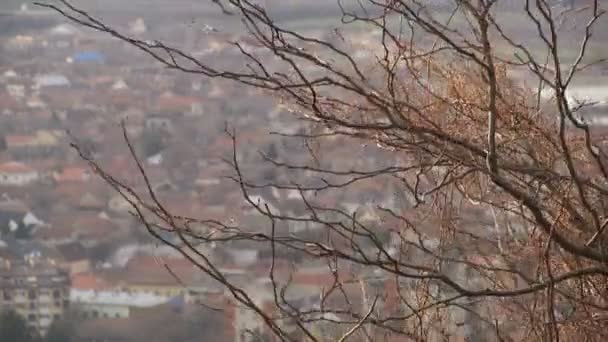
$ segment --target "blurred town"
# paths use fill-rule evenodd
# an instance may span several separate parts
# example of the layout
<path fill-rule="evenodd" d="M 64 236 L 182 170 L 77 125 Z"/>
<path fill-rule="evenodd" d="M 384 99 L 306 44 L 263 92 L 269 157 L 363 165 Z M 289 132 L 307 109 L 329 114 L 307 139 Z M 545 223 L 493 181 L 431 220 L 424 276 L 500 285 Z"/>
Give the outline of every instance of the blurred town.
<path fill-rule="evenodd" d="M 0 287 L 3 309 L 13 309 L 43 336 L 56 321 L 73 321 L 75 341 L 251 341 L 251 332 L 265 333 L 264 323 L 251 311 L 238 305 L 231 294 L 171 248 L 158 243 L 132 215 L 130 204 L 95 174 L 70 144 L 75 142 L 87 158 L 93 159 L 108 173 L 137 190 L 147 191 L 123 137 L 122 122 L 160 200 L 175 215 L 229 222 L 257 230 L 268 229 L 268 224 L 245 200 L 237 184 L 226 177 L 234 172 L 221 158 L 231 157 L 233 142 L 224 132 L 227 122 L 238 131 L 237 156 L 250 177 L 265 183 L 287 177 L 260 157 L 261 151 L 271 158 L 288 155 L 294 163 L 302 164 L 311 155 L 301 141 L 277 138 L 271 131 L 298 133 L 302 126 L 282 105 L 253 89 L 214 79 L 168 70 L 131 46 L 108 35 L 92 31 L 37 8 L 26 5 L 2 20 L 11 21 L 12 29 L 0 33 Z M 255 301 L 262 307 L 273 307 L 274 299 L 268 273 L 271 261 L 276 273 L 290 282 L 287 298 L 301 307 L 316 307 L 320 288 L 333 285 L 337 274 L 326 263 L 300 262 L 292 255 L 271 255 L 269 245 L 240 242 L 202 246 L 204 252 L 230 281 L 256 296 Z M 195 58 L 211 59 L 230 69 L 242 68 L 242 55 L 228 42 L 238 40 L 245 48 L 263 55 L 256 43 L 236 31 L 216 30 L 214 25 L 180 19 L 171 24 L 155 25 L 149 20 L 126 12 L 117 19 L 119 30 L 141 39 L 161 39 L 190 51 Z M 392 181 L 357 182 L 344 191 L 324 193 L 314 199 L 323 206 L 358 210 L 360 221 L 381 222 L 386 234 L 378 232 L 389 250 L 391 245 L 390 228 L 399 224 L 386 217 L 380 218 L 373 207 L 395 208 L 414 222 L 419 214 L 407 204 L 413 200 L 396 193 Z M 339 139 L 323 143 L 324 166 L 363 169 L 371 165 L 399 165 L 395 157 L 369 146 L 346 145 Z M 384 278 L 371 270 L 339 269 L 341 279 L 352 286 L 353 293 L 361 291 L 360 279 L 367 279 L 383 297 L 377 307 L 389 310 L 400 294 L 393 278 Z M 306 212 L 298 192 L 279 192 L 266 188 L 252 194 L 279 212 L 295 217 Z M 461 218 L 480 236 L 493 234 L 491 214 L 464 202 L 470 217 Z M 319 228 L 305 223 L 284 227 L 294 234 L 321 235 Z M 425 218 L 428 249 L 437 247 L 435 218 Z M 464 311 L 453 316 L 458 330 L 470 329 L 474 322 Z M 455 266 L 446 271 L 457 280 L 474 281 L 472 275 Z M 360 32 L 354 47 L 364 55 L 370 41 Z M 351 158 L 359 148 L 368 151 L 365 158 Z M 526 234 L 516 223 L 511 234 Z M 168 232 L 165 239 L 176 238 Z"/>
<path fill-rule="evenodd" d="M 130 46 L 101 33 L 89 30 L 25 5 L 15 14 L 20 22 L 30 22 L 0 36 L 0 266 L 0 283 L 4 307 L 14 310 L 43 336 L 55 320 L 76 320 L 76 341 L 249 341 L 247 332 L 265 329 L 253 313 L 236 305 L 231 295 L 168 247 L 159 245 L 130 214 L 131 206 L 92 171 L 69 144 L 75 142 L 110 174 L 142 191 L 143 184 L 126 146 L 119 123 L 123 121 L 154 188 L 163 203 L 176 215 L 264 225 L 245 201 L 237 185 L 224 178 L 232 172 L 220 158 L 231 156 L 232 140 L 223 132 L 227 122 L 239 130 L 239 158 L 257 177 L 274 179 L 278 176 L 271 166 L 263 166 L 257 153 L 305 155 L 303 146 L 272 138 L 269 131 L 296 132 L 301 124 L 285 118 L 283 107 L 252 89 L 167 70 Z M 242 63 L 238 51 L 227 43 L 240 38 L 238 34 L 217 32 L 208 26 L 185 27 L 181 24 L 150 27 L 143 18 L 133 17 L 122 30 L 136 37 L 156 37 L 183 46 L 198 58 L 212 58 L 233 67 Z M 269 249 L 253 244 L 225 245 L 206 251 L 232 281 L 245 287 L 257 288 L 260 304 L 273 299 L 268 283 Z M 290 274 L 294 298 L 303 301 L 316 301 L 320 285 L 330 285 L 335 278 L 325 264 L 288 267 L 294 260 L 276 260 L 278 273 Z M 363 195 L 370 200 L 395 201 L 381 186 L 368 184 L 336 197 L 322 198 L 326 205 L 358 203 Z M 296 194 L 282 196 L 268 191 L 257 194 L 280 210 L 291 212 L 302 209 Z M 325 155 L 348 155 L 343 145 L 337 142 Z M 256 49 L 255 44 L 245 39 L 248 48 Z M 293 227 L 294 231 L 305 231 L 308 227 Z"/>

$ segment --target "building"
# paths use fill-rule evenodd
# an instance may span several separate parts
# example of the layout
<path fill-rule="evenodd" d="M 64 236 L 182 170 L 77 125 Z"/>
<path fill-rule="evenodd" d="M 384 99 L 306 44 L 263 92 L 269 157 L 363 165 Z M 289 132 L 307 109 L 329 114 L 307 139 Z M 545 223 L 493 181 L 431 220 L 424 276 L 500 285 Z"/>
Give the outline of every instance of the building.
<path fill-rule="evenodd" d="M 86 319 L 107 318 L 130 318 L 130 313 L 132 308 L 147 308 L 156 306 L 168 302 L 170 298 L 149 293 L 134 293 L 122 290 L 104 290 L 100 291 L 94 290 L 90 290 L 72 289 L 70 293 L 70 300 L 72 306 L 81 317 Z"/>
<path fill-rule="evenodd" d="M 2 295 L 1 310 L 13 310 L 24 318 L 29 326 L 36 329 L 41 335 L 45 335 L 53 320 L 61 319 L 69 306 L 69 278 L 67 274 L 48 261 L 37 260 L 33 257 L 29 257 L 24 260 L 2 260 L 0 267 L 0 288 Z"/>
<path fill-rule="evenodd" d="M 159 258 L 144 256 L 135 256 L 128 262 L 120 276 L 123 281 L 122 288 L 133 293 L 151 294 L 171 298 L 184 294 L 187 290 L 183 283 L 189 283 L 191 278 L 196 273 L 196 269 L 187 261 L 180 259 Z M 167 263 L 164 267 L 162 262 Z M 169 273 L 168 269 L 172 270 Z"/>
<path fill-rule="evenodd" d="M 38 172 L 34 169 L 22 163 L 16 162 L 8 162 L 0 165 L 0 185 L 19 186 L 25 186 L 37 181 L 39 178 Z"/>
<path fill-rule="evenodd" d="M 9 134 L 5 136 L 6 147 L 10 154 L 17 160 L 21 160 L 28 159 L 28 160 L 44 158 L 56 152 L 59 146 L 60 140 L 60 134 L 46 130 L 39 130 L 31 134 Z"/>
<path fill-rule="evenodd" d="M 39 75 L 35 76 L 33 88 L 36 90 L 39 90 L 43 88 L 52 87 L 67 87 L 71 84 L 67 77 L 61 74 L 55 73 L 49 73 L 47 74 Z"/>
<path fill-rule="evenodd" d="M 37 228 L 44 225 L 44 222 L 40 221 L 23 202 L 7 199 L 9 200 L 0 201 L 0 235 L 5 241 L 9 237 L 20 239 L 28 239 Z"/>
<path fill-rule="evenodd" d="M 6 87 L 7 92 L 14 98 L 23 99 L 26 95 L 26 89 L 25 85 L 21 84 L 8 84 Z"/>
<path fill-rule="evenodd" d="M 167 114 L 157 113 L 151 113 L 145 117 L 144 123 L 144 127 L 150 130 L 171 132 L 175 130 L 172 122 L 173 120 L 171 116 Z"/>
<path fill-rule="evenodd" d="M 79 241 L 77 241 L 56 245 L 55 248 L 61 257 L 58 263 L 62 268 L 68 271 L 70 275 L 85 273 L 90 271 L 92 267 L 88 249 L 86 249 Z"/>
<path fill-rule="evenodd" d="M 60 171 L 54 172 L 53 177 L 56 182 L 86 182 L 90 180 L 92 176 L 91 172 L 88 167 L 84 166 L 66 166 Z"/>
<path fill-rule="evenodd" d="M 182 303 L 169 302 L 161 305 L 144 308 L 133 308 L 129 318 L 102 318 L 82 320 L 76 327 L 73 340 L 77 342 L 97 342 L 101 341 L 110 342 L 160 341 L 233 341 L 224 327 L 229 324 L 229 320 L 226 319 L 223 310 L 211 310 L 200 305 L 190 305 Z M 222 304 L 217 306 L 223 309 Z"/>

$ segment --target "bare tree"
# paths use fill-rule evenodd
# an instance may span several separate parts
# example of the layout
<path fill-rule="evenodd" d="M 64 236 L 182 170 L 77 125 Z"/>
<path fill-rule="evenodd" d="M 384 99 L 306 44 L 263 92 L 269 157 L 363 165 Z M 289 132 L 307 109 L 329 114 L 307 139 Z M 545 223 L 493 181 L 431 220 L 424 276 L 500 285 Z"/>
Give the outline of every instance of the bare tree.
<path fill-rule="evenodd" d="M 608 256 L 606 250 L 608 176 L 604 146 L 591 121 L 580 111 L 590 104 L 576 101 L 569 95 L 575 77 L 603 61 L 605 56 L 588 56 L 589 45 L 604 12 L 599 0 L 590 0 L 571 10 L 548 0 L 459 0 L 447 1 L 397 0 L 360 0 L 353 6 L 340 5 L 343 26 L 320 37 L 292 30 L 274 20 L 263 5 L 251 0 L 213 0 L 224 15 L 239 17 L 257 48 L 236 40 L 230 44 L 243 56 L 244 68 L 227 70 L 164 42 L 139 40 L 107 25 L 93 15 L 63 0 L 58 4 L 41 4 L 80 24 L 125 41 L 173 71 L 229 80 L 262 90 L 279 99 L 290 112 L 306 122 L 307 131 L 277 134 L 304 141 L 312 159 L 307 163 L 286 162 L 280 154 L 262 157 L 281 174 L 292 175 L 281 181 L 261 183 L 249 177 L 238 156 L 239 135 L 227 129 L 234 148 L 230 163 L 244 199 L 267 221 L 255 225 L 176 216 L 156 195 L 126 133 L 124 138 L 147 186 L 141 190 L 120 182 L 84 153 L 92 168 L 131 204 L 135 215 L 152 235 L 179 251 L 206 274 L 221 283 L 236 302 L 256 315 L 265 328 L 250 334 L 275 340 L 447 341 L 459 337 L 479 341 L 541 340 L 598 341 L 606 339 Z M 267 279 L 271 306 L 257 299 L 260 287 L 253 289 L 230 279 L 200 245 L 246 243 L 269 248 Z M 307 263 L 324 263 L 334 278 L 333 285 L 321 286 L 314 300 L 301 300 L 280 260 L 293 259 L 291 270 Z M 362 199 L 358 208 L 328 200 L 327 194 L 365 188 L 362 184 L 374 184 L 389 201 L 374 204 Z M 269 188 L 278 193 L 297 193 L 299 210 L 283 210 L 252 195 Z M 349 150 L 360 168 L 342 168 L 330 159 Z M 347 27 L 362 27 L 374 35 L 365 44 L 348 35 Z M 531 38 L 516 29 L 518 25 L 529 27 L 536 36 Z M 167 240 L 159 231 L 170 231 L 178 240 Z"/>

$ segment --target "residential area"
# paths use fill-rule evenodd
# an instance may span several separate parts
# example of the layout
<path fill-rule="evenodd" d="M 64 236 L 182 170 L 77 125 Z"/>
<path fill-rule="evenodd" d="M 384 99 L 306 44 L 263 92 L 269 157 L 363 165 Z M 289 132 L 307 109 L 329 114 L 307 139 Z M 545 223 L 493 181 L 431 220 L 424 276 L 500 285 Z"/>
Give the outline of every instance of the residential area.
<path fill-rule="evenodd" d="M 183 242 L 168 229 L 158 235 L 170 243 L 162 244 L 140 220 L 128 199 L 109 184 L 120 184 L 153 197 L 177 218 L 206 220 L 244 227 L 251 236 L 276 229 L 312 241 L 324 240 L 324 226 L 310 222 L 303 190 L 253 186 L 246 199 L 230 162 L 235 154 L 245 179 L 264 184 L 308 184 L 312 187 L 337 184 L 338 175 L 318 175 L 306 168 L 285 173 L 268 159 L 288 158 L 292 165 L 308 164 L 315 155 L 307 141 L 284 135 L 303 135 L 308 125 L 291 113 L 291 108 L 256 89 L 199 74 L 173 71 L 136 48 L 104 34 L 78 25 L 42 9 L 23 4 L 14 14 L 26 23 L 0 34 L 0 291 L 3 295 L 0 310 L 13 310 L 43 337 L 59 322 L 70 322 L 74 342 L 276 341 L 261 317 L 239 303 L 237 291 L 227 287 L 171 246 Z M 251 302 L 273 315 L 277 304 L 277 281 L 287 284 L 280 294 L 286 305 L 322 313 L 323 306 L 349 306 L 358 312 L 370 306 L 369 298 L 375 297 L 373 309 L 398 316 L 407 310 L 399 304 L 420 295 L 409 280 L 397 281 L 378 268 L 326 263 L 324 259 L 303 261 L 297 253 L 275 251 L 275 245 L 249 240 L 202 244 L 196 247 L 227 281 L 251 295 Z M 483 288 L 486 280 L 463 262 L 451 262 L 452 258 L 492 267 L 500 262 L 495 244 L 503 233 L 514 239 L 526 236 L 528 227 L 512 219 L 506 234 L 493 228 L 507 220 L 456 194 L 451 200 L 462 214 L 457 218 L 471 236 L 462 239 L 483 246 L 478 250 L 467 250 L 467 243 L 442 240 L 441 217 L 424 217 L 412 203 L 422 201 L 397 190 L 399 178 L 387 176 L 354 182 L 345 189 L 314 193 L 314 205 L 357 214 L 357 219 L 373 227 L 376 239 L 361 243 L 361 255 L 377 253 L 378 246 L 393 254 L 405 240 L 422 246 L 426 254 L 414 249 L 406 257 L 422 262 L 440 248 L 449 252 L 444 271 L 454 281 Z M 209 23 L 183 20 L 189 13 L 173 21 L 138 16 L 127 10 L 119 16 L 118 30 L 138 39 L 161 39 L 190 52 L 195 58 L 212 60 L 232 71 L 244 67 L 241 52 L 230 42 L 239 41 L 240 47 L 264 56 L 264 52 L 254 40 L 237 30 L 219 30 Z M 376 146 L 334 137 L 323 141 L 323 159 L 314 161 L 329 169 L 362 170 L 403 165 L 400 157 Z M 465 341 L 473 330 L 484 330 L 465 302 L 450 312 L 449 329 L 454 341 Z M 375 32 L 359 32 L 353 44 L 359 59 L 368 58 Z M 258 202 L 276 214 L 303 219 L 275 224 L 259 213 L 251 203 Z M 328 337 L 340 334 L 313 319 L 311 330 Z M 449 296 L 452 289 L 429 282 L 434 297 Z M 521 276 L 514 272 L 497 281 L 515 285 Z M 508 313 L 496 309 L 502 328 L 509 327 Z M 432 188 L 431 180 L 415 176 L 416 186 Z M 589 116 L 598 122 L 606 119 L 602 107 L 599 114 L 591 110 Z M 296 332 L 296 325 L 287 316 L 280 324 Z M 405 220 L 417 226 L 407 235 L 401 229 Z M 403 216 L 380 215 L 379 206 Z M 112 177 L 111 182 L 99 176 L 97 166 Z M 328 295 L 322 291 L 335 288 L 339 278 L 340 290 Z M 328 321 L 340 321 L 340 317 L 324 317 Z M 364 158 L 352 158 L 359 151 Z"/>
<path fill-rule="evenodd" d="M 245 223 L 253 229 L 267 229 L 267 223 L 255 216 L 236 183 L 227 178 L 234 171 L 222 159 L 231 156 L 233 143 L 225 131 L 227 123 L 238 131 L 238 156 L 254 178 L 273 179 L 278 175 L 260 160 L 260 151 L 271 154 L 290 152 L 295 158 L 307 158 L 304 147 L 272 137 L 271 131 L 296 132 L 302 124 L 285 116 L 286 110 L 279 103 L 247 88 L 203 77 L 174 72 L 154 63 L 152 59 L 114 39 L 59 19 L 48 27 L 18 30 L 13 34 L 1 36 L 0 93 L 0 249 L 3 277 L 13 279 L 2 283 L 3 307 L 13 309 L 43 336 L 55 320 L 75 320 L 77 341 L 250 341 L 249 331 L 264 332 L 264 324 L 249 311 L 237 304 L 229 292 L 169 247 L 160 245 L 133 216 L 130 204 L 95 174 L 71 144 L 75 144 L 114 177 L 138 189 L 146 190 L 123 136 L 122 124 L 144 166 L 152 187 L 161 200 L 175 215 Z M 206 252 L 234 282 L 245 287 L 257 287 L 260 305 L 273 300 L 268 277 L 269 258 L 268 246 L 241 245 L 212 247 Z M 124 29 L 135 37 L 158 36 L 185 46 L 200 58 L 213 58 L 238 66 L 239 54 L 227 43 L 240 37 L 233 33 L 186 32 L 178 25 L 151 30 L 144 19 L 134 17 Z M 335 278 L 324 264 L 292 266 L 287 258 L 277 265 L 277 275 L 290 276 L 294 299 L 315 303 L 320 285 L 330 286 Z M 382 188 L 369 184 L 338 197 L 322 198 L 326 205 L 356 203 L 362 197 L 396 206 L 395 196 L 385 195 Z M 290 212 L 301 210 L 297 194 L 283 195 L 266 191 L 256 195 L 279 210 Z M 19 16 L 37 16 L 39 11 L 22 7 Z M 336 157 L 345 149 L 338 141 L 333 145 Z M 159 325 L 170 317 L 172 329 L 159 329 Z M 294 225 L 290 231 L 309 231 L 312 227 Z"/>

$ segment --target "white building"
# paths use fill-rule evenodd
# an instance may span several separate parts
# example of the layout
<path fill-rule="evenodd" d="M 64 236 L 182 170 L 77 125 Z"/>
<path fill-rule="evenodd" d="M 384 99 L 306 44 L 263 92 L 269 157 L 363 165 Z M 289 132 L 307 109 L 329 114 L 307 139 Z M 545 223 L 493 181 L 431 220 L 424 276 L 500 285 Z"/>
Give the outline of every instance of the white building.
<path fill-rule="evenodd" d="M 6 71 L 2 74 L 2 79 L 4 80 L 13 79 L 18 77 L 18 75 L 16 71 L 12 69 L 10 69 Z"/>
<path fill-rule="evenodd" d="M 67 77 L 61 74 L 49 73 L 50 74 L 39 75 L 35 77 L 34 84 L 33 88 L 37 90 L 46 87 L 53 87 L 57 86 L 60 87 L 70 86 L 70 82 Z"/>
<path fill-rule="evenodd" d="M 123 79 L 119 79 L 111 86 L 112 90 L 124 90 L 129 88 L 125 81 Z"/>
<path fill-rule="evenodd" d="M 63 23 L 56 26 L 49 30 L 50 35 L 55 36 L 71 36 L 75 35 L 79 33 L 79 30 L 73 25 L 67 23 Z"/>
<path fill-rule="evenodd" d="M 39 173 L 32 168 L 22 163 L 18 162 L 8 162 L 0 165 L 0 185 L 25 186 L 37 181 L 39 178 Z"/>
<path fill-rule="evenodd" d="M 126 291 L 112 290 L 97 291 L 93 290 L 70 289 L 70 302 L 72 307 L 76 309 L 83 318 L 129 318 L 131 308 L 144 308 L 156 306 L 168 302 L 171 298 L 147 293 L 131 293 Z"/>

